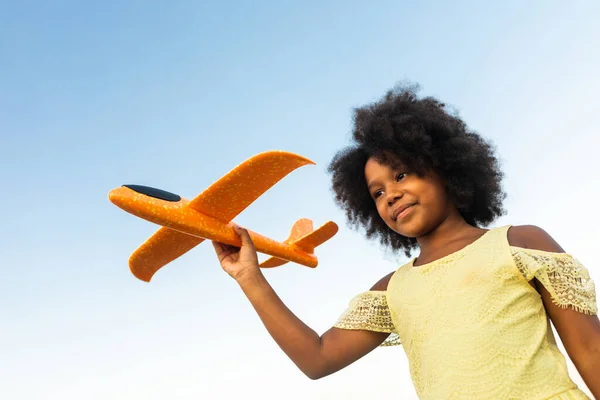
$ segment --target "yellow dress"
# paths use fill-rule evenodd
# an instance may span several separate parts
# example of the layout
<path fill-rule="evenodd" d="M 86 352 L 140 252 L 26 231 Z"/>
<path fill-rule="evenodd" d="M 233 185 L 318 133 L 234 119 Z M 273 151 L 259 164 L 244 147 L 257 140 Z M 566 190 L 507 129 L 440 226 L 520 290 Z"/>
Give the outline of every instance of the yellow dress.
<path fill-rule="evenodd" d="M 595 287 L 587 269 L 569 254 L 547 252 L 510 246 L 507 238 L 508 226 L 490 229 L 478 240 L 458 251 L 431 263 L 414 267 L 414 258 L 395 272 L 390 280 L 386 291 L 368 291 L 357 295 L 334 326 L 343 329 L 362 329 L 391 333 L 383 346 L 402 344 L 408 360 L 412 380 L 419 399 L 477 399 L 589 399 L 569 377 L 564 356 L 558 348 L 540 295 L 528 282 L 536 277 L 551 294 L 555 304 L 589 314 L 597 314 Z"/>

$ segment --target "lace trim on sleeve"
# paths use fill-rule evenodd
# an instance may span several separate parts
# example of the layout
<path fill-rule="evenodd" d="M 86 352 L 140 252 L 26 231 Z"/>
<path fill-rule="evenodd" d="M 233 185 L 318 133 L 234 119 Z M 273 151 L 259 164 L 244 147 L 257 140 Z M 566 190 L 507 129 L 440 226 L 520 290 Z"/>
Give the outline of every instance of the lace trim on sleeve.
<path fill-rule="evenodd" d="M 355 296 L 350 302 L 349 306 L 339 318 L 334 327 L 342 329 L 357 330 L 366 330 L 387 333 L 391 333 L 381 346 L 390 346 L 399 345 L 400 341 L 393 324 L 389 308 L 387 303 L 386 292 L 382 291 L 368 291 Z"/>
<path fill-rule="evenodd" d="M 598 311 L 597 307 L 595 285 L 589 274 L 588 270 L 576 259 L 569 254 L 548 252 L 537 250 L 511 247 L 513 258 L 522 275 L 529 281 L 535 277 L 541 282 L 551 295 L 554 304 L 562 308 L 570 307 L 579 312 L 591 315 L 597 315 Z"/>

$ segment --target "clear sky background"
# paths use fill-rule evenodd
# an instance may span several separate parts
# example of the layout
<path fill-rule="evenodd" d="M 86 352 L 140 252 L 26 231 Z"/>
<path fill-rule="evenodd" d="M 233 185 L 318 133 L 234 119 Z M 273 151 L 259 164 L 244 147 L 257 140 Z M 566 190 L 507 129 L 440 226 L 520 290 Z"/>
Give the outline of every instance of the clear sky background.
<path fill-rule="evenodd" d="M 236 222 L 276 239 L 284 239 L 296 218 L 311 217 L 317 226 L 331 218 L 340 225 L 340 233 L 318 250 L 320 265 L 315 270 L 292 264 L 265 273 L 286 304 L 315 331 L 324 332 L 343 311 L 352 297 L 407 260 L 389 255 L 348 227 L 333 201 L 326 166 L 336 151 L 348 142 L 353 108 L 375 100 L 401 79 L 421 83 L 423 94 L 436 96 L 455 107 L 471 127 L 495 142 L 506 173 L 507 215 L 492 225 L 538 224 L 588 267 L 594 279 L 600 282 L 598 200 L 600 84 L 600 4 L 596 0 L 567 2 L 555 0 L 486 2 L 474 1 L 307 1 L 291 3 L 264 1 L 95 1 L 0 1 L 0 271 L 0 399 L 312 399 L 415 398 L 402 347 L 379 349 L 339 373 L 315 382 L 304 377 L 271 340 L 235 282 L 222 271 L 208 242 L 162 269 L 149 284 L 135 279 L 128 270 L 127 258 L 157 227 L 115 208 L 106 198 L 109 190 L 127 182 L 155 186 L 191 198 L 244 159 L 269 149 L 289 150 L 317 162 L 292 173 L 237 218 Z"/>

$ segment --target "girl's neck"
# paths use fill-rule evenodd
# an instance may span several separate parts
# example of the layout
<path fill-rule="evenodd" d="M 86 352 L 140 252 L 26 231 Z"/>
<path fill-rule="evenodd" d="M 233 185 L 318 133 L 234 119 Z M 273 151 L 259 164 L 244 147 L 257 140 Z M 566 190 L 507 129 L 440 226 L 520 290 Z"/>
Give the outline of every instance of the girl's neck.
<path fill-rule="evenodd" d="M 463 245 L 475 240 L 485 232 L 485 230 L 472 226 L 465 221 L 457 212 L 455 215 L 451 215 L 433 230 L 425 235 L 417 238 L 420 250 L 419 260 L 424 259 L 428 259 L 433 257 L 438 258 L 447 255 L 444 253 L 456 251 L 456 247 L 464 247 Z"/>

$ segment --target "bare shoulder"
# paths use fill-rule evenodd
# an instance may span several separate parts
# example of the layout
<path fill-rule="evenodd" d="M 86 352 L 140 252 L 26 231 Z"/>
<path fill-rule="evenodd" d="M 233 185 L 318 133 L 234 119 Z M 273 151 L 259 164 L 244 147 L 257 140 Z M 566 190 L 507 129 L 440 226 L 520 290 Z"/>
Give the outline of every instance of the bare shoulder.
<path fill-rule="evenodd" d="M 394 271 L 388 274 L 382 278 L 372 286 L 370 290 L 375 291 L 386 291 L 390 280 L 394 273 Z"/>
<path fill-rule="evenodd" d="M 543 251 L 564 253 L 563 249 L 550 234 L 540 227 L 533 225 L 522 225 L 518 226 L 512 226 L 508 232 L 508 240 L 510 245 L 513 246 Z"/>
<path fill-rule="evenodd" d="M 532 286 L 540 293 L 546 311 L 558 333 L 563 344 L 569 356 L 577 368 L 590 364 L 589 359 L 594 356 L 595 349 L 600 339 L 600 324 L 597 315 L 587 315 L 572 308 L 558 306 L 555 302 L 547 287 L 539 281 L 537 277 L 531 281 Z M 540 227 L 532 225 L 525 225 L 511 227 L 508 234 L 509 244 L 530 249 L 558 253 L 564 253 L 563 249 L 550 234 Z"/>

